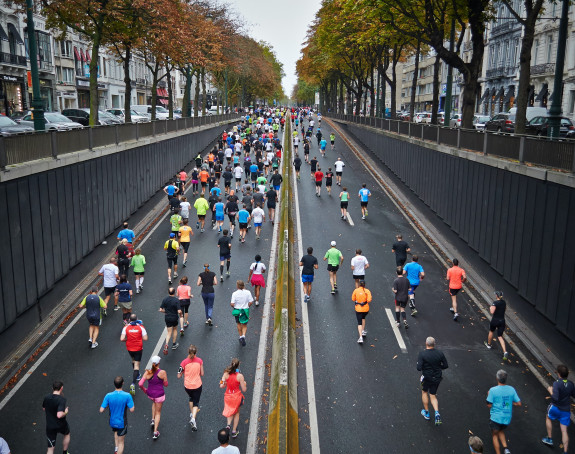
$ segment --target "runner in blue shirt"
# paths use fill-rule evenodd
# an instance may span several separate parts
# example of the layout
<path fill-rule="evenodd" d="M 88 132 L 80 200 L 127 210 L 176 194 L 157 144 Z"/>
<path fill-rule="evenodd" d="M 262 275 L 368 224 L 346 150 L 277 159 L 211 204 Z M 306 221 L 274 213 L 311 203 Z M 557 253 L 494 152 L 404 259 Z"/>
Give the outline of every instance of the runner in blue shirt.
<path fill-rule="evenodd" d="M 246 208 L 246 205 L 244 204 L 242 209 L 237 213 L 236 217 L 238 220 L 240 231 L 240 242 L 245 243 L 245 238 L 247 231 L 248 225 L 251 218 L 249 213 Z"/>
<path fill-rule="evenodd" d="M 123 230 L 121 230 L 118 234 L 117 239 L 118 241 L 122 241 L 122 239 L 126 239 L 129 243 L 133 243 L 135 236 L 134 232 L 127 227 L 129 226 L 128 222 L 124 222 L 123 225 Z"/>
<path fill-rule="evenodd" d="M 413 254 L 412 258 L 412 262 L 405 265 L 403 269 L 403 273 L 408 279 L 410 283 L 410 288 L 408 292 L 409 298 L 409 305 L 411 309 L 411 315 L 415 316 L 418 312 L 415 307 L 414 300 L 414 293 L 416 289 L 419 285 L 421 279 L 424 279 L 425 275 L 423 267 L 418 263 L 418 256 Z"/>
<path fill-rule="evenodd" d="M 496 374 L 498 385 L 489 389 L 487 400 L 487 405 L 490 409 L 490 418 L 489 425 L 492 431 L 492 438 L 495 450 L 498 454 L 503 449 L 504 453 L 510 452 L 507 446 L 507 442 L 504 431 L 510 423 L 512 418 L 512 410 L 513 406 L 522 406 L 521 402 L 514 388 L 506 384 L 507 374 L 504 370 L 500 369 Z"/>
<path fill-rule="evenodd" d="M 323 138 L 320 142 L 320 151 L 323 157 L 324 156 L 325 158 L 325 152 L 327 144 L 327 141 L 324 139 Z"/>
<path fill-rule="evenodd" d="M 255 190 L 256 186 L 257 179 L 258 175 L 259 168 L 258 168 L 257 164 L 253 163 L 250 167 L 251 184 L 253 189 Z"/>
<path fill-rule="evenodd" d="M 222 232 L 222 230 L 224 219 L 224 210 L 225 206 L 222 202 L 222 201 L 221 197 L 218 197 L 218 202 L 214 204 L 213 211 L 214 209 L 215 215 L 216 226 L 218 229 L 218 234 Z"/>
<path fill-rule="evenodd" d="M 177 187 L 172 183 L 169 184 L 169 185 L 164 188 L 164 191 L 167 195 L 169 200 L 179 191 Z"/>
<path fill-rule="evenodd" d="M 217 182 L 216 181 L 215 185 L 210 191 L 211 194 L 217 196 L 218 198 L 221 194 L 221 188 L 219 188 L 219 183 Z"/>
<path fill-rule="evenodd" d="M 365 220 L 365 218 L 368 214 L 367 205 L 368 207 L 369 197 L 371 196 L 371 192 L 366 188 L 366 184 L 364 183 L 358 194 L 360 198 L 362 214 L 362 219 Z"/>
<path fill-rule="evenodd" d="M 121 454 L 124 452 L 124 438 L 127 432 L 127 409 L 134 413 L 134 403 L 131 395 L 122 390 L 124 382 L 123 377 L 119 376 L 114 379 L 115 391 L 107 394 L 102 403 L 100 409 L 100 413 L 104 412 L 106 408 L 109 408 L 109 423 L 114 433 L 116 453 Z"/>

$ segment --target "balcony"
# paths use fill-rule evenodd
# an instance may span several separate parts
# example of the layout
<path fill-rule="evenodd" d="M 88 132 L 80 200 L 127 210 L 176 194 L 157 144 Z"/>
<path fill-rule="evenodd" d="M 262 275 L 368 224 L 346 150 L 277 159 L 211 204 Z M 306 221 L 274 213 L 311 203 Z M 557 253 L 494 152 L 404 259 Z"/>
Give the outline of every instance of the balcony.
<path fill-rule="evenodd" d="M 47 73 L 53 72 L 54 68 L 54 67 L 51 63 L 41 60 L 38 63 L 38 70 L 42 72 L 49 72 Z"/>
<path fill-rule="evenodd" d="M 515 65 L 508 66 L 502 66 L 490 69 L 486 71 L 486 75 L 485 79 L 494 79 L 506 77 L 513 77 L 516 73 L 519 68 Z"/>
<path fill-rule="evenodd" d="M 531 76 L 540 75 L 554 74 L 555 72 L 555 63 L 545 63 L 547 64 L 543 64 L 532 66 L 531 67 Z"/>
<path fill-rule="evenodd" d="M 0 52 L 0 63 L 4 63 L 25 67 L 27 66 L 27 60 L 25 56 L 21 56 L 8 53 Z"/>
<path fill-rule="evenodd" d="M 502 23 L 493 27 L 491 30 L 491 36 L 493 36 L 501 34 L 508 31 L 511 27 L 511 21 L 507 20 Z"/>

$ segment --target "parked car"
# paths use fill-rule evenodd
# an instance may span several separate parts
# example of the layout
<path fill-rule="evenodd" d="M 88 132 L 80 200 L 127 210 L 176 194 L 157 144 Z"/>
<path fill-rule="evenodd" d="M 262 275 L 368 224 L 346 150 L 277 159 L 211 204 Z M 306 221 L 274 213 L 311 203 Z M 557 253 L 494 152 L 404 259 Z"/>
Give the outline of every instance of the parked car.
<path fill-rule="evenodd" d="M 455 128 L 461 127 L 461 124 L 463 115 L 459 113 L 456 113 L 451 116 L 451 117 L 449 125 L 450 127 Z"/>
<path fill-rule="evenodd" d="M 7 136 L 20 133 L 30 132 L 34 132 L 34 128 L 26 125 L 22 125 L 17 123 L 11 119 L 5 116 L 0 116 L 0 136 Z"/>
<path fill-rule="evenodd" d="M 490 117 L 487 115 L 479 114 L 475 114 L 473 120 L 473 125 L 476 130 L 480 131 L 484 131 L 486 122 L 490 120 Z"/>
<path fill-rule="evenodd" d="M 490 120 L 485 123 L 485 130 L 490 131 L 513 133 L 515 128 L 515 122 L 516 116 L 515 114 L 505 113 L 501 112 L 493 116 Z"/>
<path fill-rule="evenodd" d="M 80 108 L 78 109 L 66 109 L 62 111 L 62 114 L 74 121 L 75 121 L 85 126 L 89 126 L 90 112 L 90 108 Z M 101 125 L 120 124 L 123 122 L 113 115 L 104 111 L 98 111 L 98 124 Z"/>
<path fill-rule="evenodd" d="M 31 112 L 29 111 L 23 111 L 25 112 L 19 111 L 15 111 L 10 117 L 11 119 L 17 123 L 20 123 L 20 121 L 23 117 L 29 113 Z"/>
<path fill-rule="evenodd" d="M 428 123 L 428 125 L 431 121 L 431 113 L 425 112 L 420 112 L 415 114 L 414 115 L 414 122 L 417 123 Z"/>
<path fill-rule="evenodd" d="M 544 117 L 548 115 L 547 109 L 544 107 L 527 107 L 526 114 L 526 119 L 528 122 L 537 116 L 542 116 Z M 509 109 L 508 113 L 514 115 L 516 115 L 517 111 L 517 107 L 513 107 Z"/>
<path fill-rule="evenodd" d="M 156 119 L 161 120 L 168 119 L 169 115 L 169 111 L 161 106 L 156 106 L 155 110 L 156 112 Z M 149 114 L 151 117 L 152 109 L 152 105 L 135 105 L 131 108 L 139 113 Z M 174 118 L 181 118 L 182 115 L 174 114 Z"/>
<path fill-rule="evenodd" d="M 548 135 L 549 127 L 549 116 L 536 116 L 529 121 L 526 126 L 526 133 L 545 137 Z M 560 125 L 560 137 L 575 136 L 575 127 L 570 119 L 566 117 L 560 117 L 561 120 Z"/>
<path fill-rule="evenodd" d="M 143 122 L 150 121 L 150 117 L 146 114 L 141 114 L 132 109 L 130 110 L 131 116 L 131 121 L 135 123 L 136 122 Z M 107 109 L 106 112 L 116 116 L 123 122 L 125 122 L 125 109 L 113 108 L 111 109 Z"/>
<path fill-rule="evenodd" d="M 77 122 L 75 122 L 63 115 L 59 113 L 55 112 L 44 112 L 45 124 L 45 130 L 64 130 L 79 129 L 83 127 L 83 125 Z M 28 126 L 34 128 L 34 122 L 32 118 L 32 114 L 29 113 L 25 116 L 24 116 L 20 122 L 20 125 Z"/>

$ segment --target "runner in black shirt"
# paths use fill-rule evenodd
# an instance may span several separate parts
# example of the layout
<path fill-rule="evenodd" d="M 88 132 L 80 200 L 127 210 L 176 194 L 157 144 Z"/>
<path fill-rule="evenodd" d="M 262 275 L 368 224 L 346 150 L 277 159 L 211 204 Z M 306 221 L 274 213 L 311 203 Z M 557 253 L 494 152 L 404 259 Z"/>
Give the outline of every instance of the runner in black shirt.
<path fill-rule="evenodd" d="M 408 328 L 406 317 L 405 308 L 409 299 L 408 292 L 410 288 L 410 284 L 408 279 L 403 275 L 403 269 L 399 266 L 397 269 L 397 277 L 393 284 L 393 291 L 395 294 L 395 306 L 396 326 L 400 328 L 400 317 L 403 317 L 403 321 L 406 329 Z"/>
<path fill-rule="evenodd" d="M 224 279 L 223 276 L 224 262 L 226 260 L 226 276 L 230 276 L 231 249 L 232 246 L 231 241 L 229 236 L 228 238 L 228 230 L 224 228 L 222 237 L 218 239 L 218 243 L 220 262 L 220 279 L 223 283 Z"/>
<path fill-rule="evenodd" d="M 408 244 L 402 239 L 402 235 L 399 233 L 396 237 L 396 242 L 392 246 L 392 252 L 394 252 L 396 257 L 396 266 L 400 266 L 403 267 L 407 259 L 407 253 L 410 252 L 410 248 Z"/>
<path fill-rule="evenodd" d="M 267 201 L 268 213 L 270 221 L 271 219 L 272 225 L 274 225 L 275 215 L 275 211 L 277 200 L 277 193 L 272 187 L 266 192 L 265 197 Z"/>
<path fill-rule="evenodd" d="M 296 176 L 299 181 L 300 178 L 300 170 L 302 163 L 302 162 L 298 155 L 296 153 L 293 163 L 296 172 Z"/>
<path fill-rule="evenodd" d="M 326 181 L 326 188 L 330 196 L 331 196 L 331 191 L 333 179 L 333 173 L 331 167 L 330 167 L 324 176 Z"/>
<path fill-rule="evenodd" d="M 165 323 L 167 331 L 166 340 L 164 348 L 164 354 L 167 354 L 170 338 L 172 336 L 172 350 L 176 350 L 180 344 L 176 342 L 178 330 L 178 326 L 179 318 L 184 316 L 183 315 L 180 304 L 180 300 L 175 296 L 175 289 L 171 286 L 168 291 L 168 296 L 163 299 L 159 311 L 165 313 Z"/>
<path fill-rule="evenodd" d="M 503 291 L 495 291 L 496 301 L 494 301 L 490 307 L 490 312 L 492 315 L 492 319 L 490 323 L 490 330 L 488 336 L 488 340 L 483 343 L 488 349 L 492 349 L 491 343 L 496 331 L 496 337 L 498 338 L 504 353 L 503 358 L 505 362 L 508 358 L 508 354 L 506 350 L 506 345 L 503 336 L 504 331 L 506 326 L 505 321 L 506 302 L 503 299 Z"/>
<path fill-rule="evenodd" d="M 208 262 L 204 266 L 204 271 L 198 275 L 197 286 L 201 286 L 201 295 L 203 299 L 205 307 L 206 322 L 205 323 L 212 327 L 212 317 L 213 307 L 215 296 L 215 292 L 214 288 L 217 284 L 217 279 L 216 274 L 210 271 Z"/>
<path fill-rule="evenodd" d="M 311 176 L 312 180 L 315 180 L 315 173 L 317 169 L 317 163 L 318 165 L 317 157 L 313 156 L 315 157 L 310 161 L 311 169 L 310 168 L 311 173 Z"/>
<path fill-rule="evenodd" d="M 309 156 L 310 146 L 310 142 L 306 139 L 304 142 L 304 158 L 306 163 L 309 163 Z"/>
<path fill-rule="evenodd" d="M 62 396 L 63 390 L 63 383 L 57 380 L 53 384 L 53 392 L 44 398 L 42 406 L 46 415 L 46 431 L 48 454 L 53 454 L 56 443 L 57 434 L 60 433 L 64 435 L 63 440 L 63 453 L 67 454 L 70 440 L 70 429 L 66 417 L 69 411 L 66 405 L 66 399 Z"/>
<path fill-rule="evenodd" d="M 418 356 L 417 365 L 417 370 L 422 372 L 421 379 L 422 397 L 423 409 L 421 413 L 424 418 L 430 420 L 429 407 L 430 400 L 435 412 L 435 424 L 440 425 L 442 421 L 438 409 L 438 401 L 436 395 L 438 387 L 442 379 L 442 370 L 447 369 L 448 364 L 443 352 L 435 349 L 435 339 L 429 336 L 426 340 L 426 350 L 420 352 Z"/>
<path fill-rule="evenodd" d="M 302 281 L 304 288 L 304 302 L 309 302 L 311 294 L 312 287 L 312 283 L 314 279 L 314 270 L 318 268 L 318 263 L 317 258 L 313 256 L 313 248 L 308 246 L 307 251 L 307 255 L 303 256 L 300 260 L 299 264 L 302 268 Z"/>
<path fill-rule="evenodd" d="M 229 194 L 230 189 L 232 180 L 233 178 L 233 174 L 231 171 L 230 167 L 228 165 L 222 175 L 224 179 L 224 185 L 225 195 Z"/>

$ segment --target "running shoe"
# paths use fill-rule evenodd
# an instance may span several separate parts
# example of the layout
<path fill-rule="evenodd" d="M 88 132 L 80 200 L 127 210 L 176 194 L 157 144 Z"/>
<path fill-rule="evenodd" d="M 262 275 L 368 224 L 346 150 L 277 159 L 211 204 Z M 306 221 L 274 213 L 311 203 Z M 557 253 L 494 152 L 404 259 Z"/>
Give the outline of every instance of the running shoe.
<path fill-rule="evenodd" d="M 183 336 L 184 336 L 184 330 L 182 327 L 180 330 L 180 335 Z"/>
<path fill-rule="evenodd" d="M 442 422 L 440 414 L 436 412 L 435 415 L 435 425 L 437 426 L 442 424 Z"/>
<path fill-rule="evenodd" d="M 368 211 L 366 208 L 365 212 L 365 216 L 368 216 Z"/>
<path fill-rule="evenodd" d="M 105 309 L 103 309 L 102 312 L 105 317 L 107 316 L 107 310 Z"/>
<path fill-rule="evenodd" d="M 456 321 L 458 320 L 459 315 L 458 313 L 454 313 L 453 320 Z"/>
<path fill-rule="evenodd" d="M 189 327 L 189 322 L 186 321 L 184 324 L 184 327 L 185 329 Z"/>
<path fill-rule="evenodd" d="M 414 307 L 411 312 L 411 316 L 415 316 L 418 312 Z"/>
<path fill-rule="evenodd" d="M 255 301 L 255 306 L 259 306 L 259 304 L 260 304 L 258 300 Z"/>
<path fill-rule="evenodd" d="M 164 355 L 168 355 L 169 348 L 168 344 L 165 344 L 164 346 L 163 353 Z"/>
<path fill-rule="evenodd" d="M 223 282 L 224 280 L 224 278 L 222 274 L 220 277 L 220 281 Z"/>
<path fill-rule="evenodd" d="M 155 421 L 156 420 L 152 419 L 150 425 L 150 426 L 152 429 L 152 431 L 155 425 Z"/>
<path fill-rule="evenodd" d="M 486 341 L 483 342 L 486 348 L 491 349 L 492 349 L 492 346 Z"/>
<path fill-rule="evenodd" d="M 153 439 L 155 440 L 159 438 L 160 434 L 160 432 L 159 431 L 155 431 L 153 435 Z"/>
<path fill-rule="evenodd" d="M 209 326 L 212 326 L 212 319 L 210 318 L 208 318 L 207 322 Z"/>
<path fill-rule="evenodd" d="M 334 288 L 331 289 L 331 294 L 334 295 L 336 294 L 334 293 L 336 293 Z"/>
<path fill-rule="evenodd" d="M 231 435 L 232 438 L 237 438 L 237 437 L 239 434 L 239 430 L 238 430 L 234 432 L 232 430 Z"/>
<path fill-rule="evenodd" d="M 508 448 L 504 448 L 504 454 L 511 454 L 511 452 Z"/>
<path fill-rule="evenodd" d="M 204 233 L 205 230 L 203 228 L 199 231 L 202 233 Z"/>
<path fill-rule="evenodd" d="M 172 283 L 172 281 L 170 278 L 168 281 L 169 285 L 173 284 Z"/>
<path fill-rule="evenodd" d="M 407 330 L 409 328 L 409 326 L 406 320 L 402 321 L 404 322 L 404 325 Z"/>
<path fill-rule="evenodd" d="M 396 322 L 396 327 L 399 328 L 401 326 L 400 323 L 396 321 L 395 324 Z"/>
<path fill-rule="evenodd" d="M 451 307 L 449 308 L 450 312 L 454 313 L 454 311 L 453 307 Z"/>
<path fill-rule="evenodd" d="M 205 323 L 207 326 L 209 324 L 208 320 L 206 320 Z"/>
<path fill-rule="evenodd" d="M 244 346 L 246 346 L 246 341 L 245 337 L 242 337 L 242 346 L 246 347 Z"/>
<path fill-rule="evenodd" d="M 362 333 L 362 337 L 366 337 L 367 335 L 367 331 L 363 330 Z"/>
<path fill-rule="evenodd" d="M 183 266 L 186 266 L 187 262 L 187 260 L 186 258 L 183 262 Z"/>
<path fill-rule="evenodd" d="M 119 310 L 119 306 L 114 306 L 114 311 L 118 311 Z"/>
<path fill-rule="evenodd" d="M 504 352 L 503 359 L 503 361 L 508 361 L 508 352 Z"/>
<path fill-rule="evenodd" d="M 135 396 L 135 390 L 136 392 L 135 385 L 132 383 L 130 386 L 129 391 L 132 396 Z"/>
<path fill-rule="evenodd" d="M 199 229 L 199 225 L 200 225 L 198 221 L 196 224 L 196 229 Z"/>
<path fill-rule="evenodd" d="M 336 289 L 337 291 L 338 287 L 337 284 L 334 284 L 334 289 Z"/>
<path fill-rule="evenodd" d="M 136 293 L 139 294 L 140 292 L 140 288 L 137 288 Z"/>
<path fill-rule="evenodd" d="M 173 276 L 175 277 L 173 278 L 177 278 L 178 277 L 178 273 L 176 272 L 174 272 Z"/>
<path fill-rule="evenodd" d="M 553 447 L 553 442 L 552 438 L 548 437 L 543 437 L 541 441 L 546 445 L 552 447 Z"/>
<path fill-rule="evenodd" d="M 226 428 L 229 432 L 231 430 L 231 426 L 229 425 L 227 425 Z"/>
<path fill-rule="evenodd" d="M 226 273 L 226 276 L 230 276 L 230 272 L 229 269 Z"/>
<path fill-rule="evenodd" d="M 362 220 L 365 220 L 365 216 L 362 216 Z"/>
<path fill-rule="evenodd" d="M 362 337 L 359 337 L 357 341 L 358 344 L 363 344 L 363 342 L 364 342 Z"/>
<path fill-rule="evenodd" d="M 260 238 L 260 236 L 256 236 L 256 239 L 259 240 Z"/>
<path fill-rule="evenodd" d="M 421 410 L 421 414 L 426 420 L 430 420 L 429 411 L 428 411 L 424 409 Z"/>
<path fill-rule="evenodd" d="M 88 341 L 90 344 L 94 341 L 90 338 Z"/>
<path fill-rule="evenodd" d="M 99 344 L 97 343 L 99 342 L 94 342 L 93 344 L 92 342 L 91 348 L 93 349 L 97 348 Z"/>
<path fill-rule="evenodd" d="M 193 417 L 190 419 L 190 423 L 192 431 L 197 431 L 197 424 L 194 418 Z"/>
<path fill-rule="evenodd" d="M 173 343 L 172 346 L 172 350 L 176 350 L 179 346 L 179 343 L 175 342 L 177 343 Z"/>

